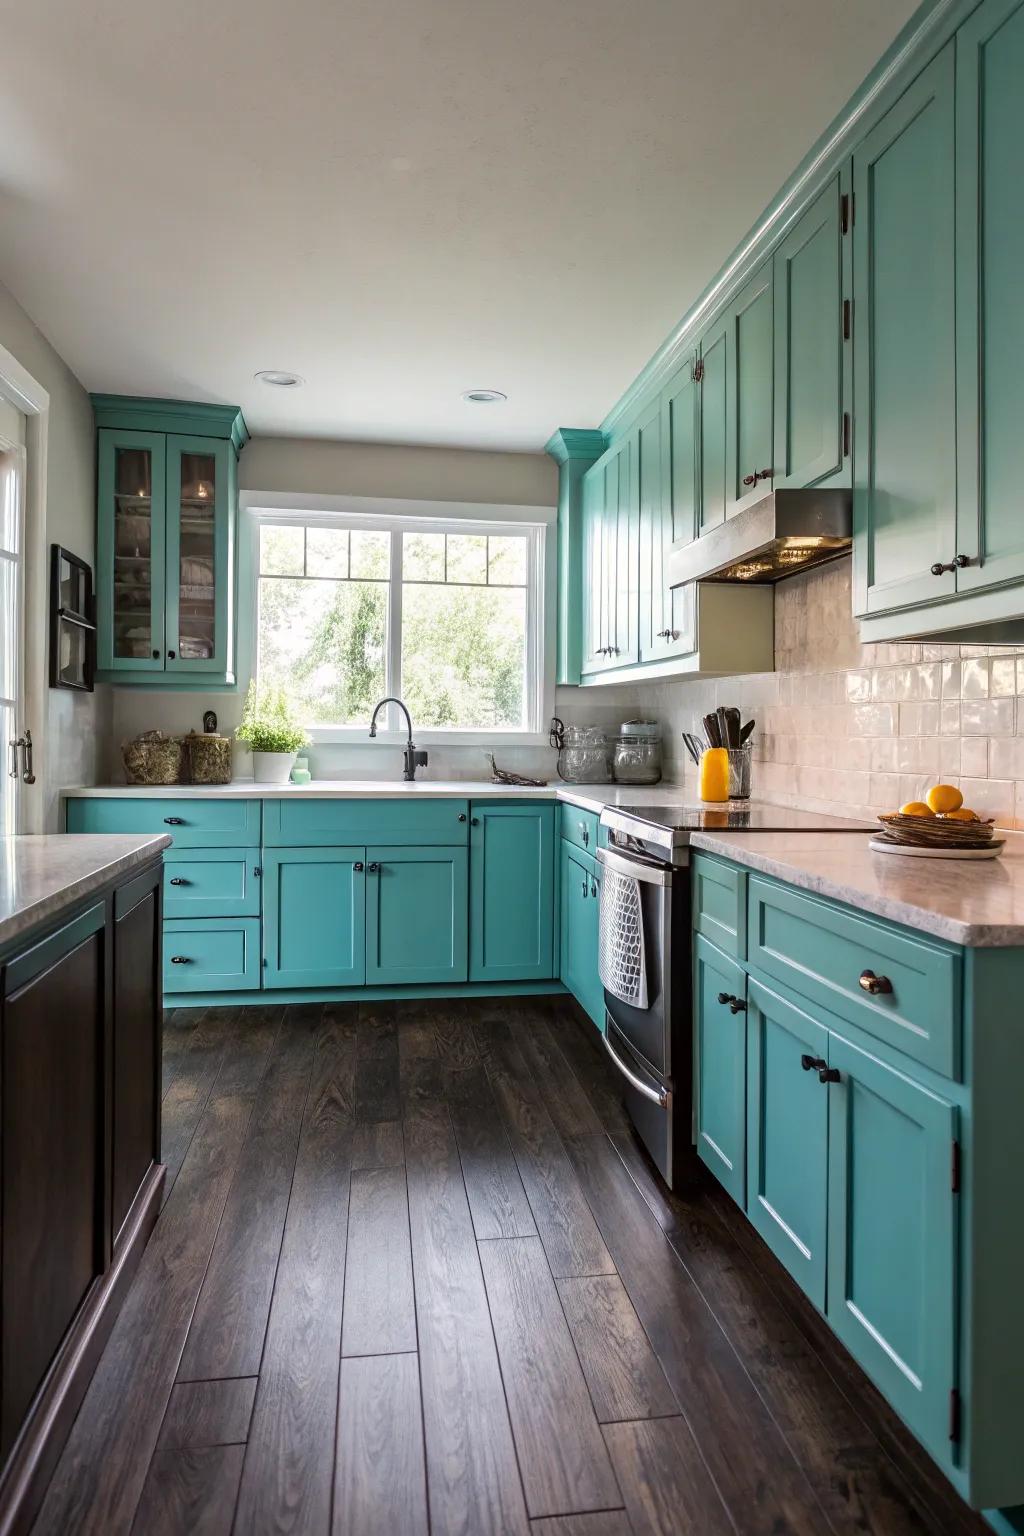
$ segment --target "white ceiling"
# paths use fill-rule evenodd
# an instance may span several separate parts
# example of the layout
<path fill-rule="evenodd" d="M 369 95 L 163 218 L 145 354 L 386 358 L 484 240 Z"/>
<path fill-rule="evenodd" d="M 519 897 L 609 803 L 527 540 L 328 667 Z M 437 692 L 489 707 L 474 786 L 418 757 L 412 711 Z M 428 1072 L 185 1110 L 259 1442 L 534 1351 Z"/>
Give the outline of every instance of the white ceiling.
<path fill-rule="evenodd" d="M 537 450 L 557 425 L 595 426 L 687 308 L 914 9 L 912 0 L 501 0 L 27 0 L 4 9 L 4 89 L 0 102 L 0 275 L 89 389 L 238 402 L 253 431 Z M 295 369 L 309 382 L 290 394 L 252 383 L 258 368 Z M 505 406 L 466 406 L 459 393 L 483 385 L 507 392 Z"/>

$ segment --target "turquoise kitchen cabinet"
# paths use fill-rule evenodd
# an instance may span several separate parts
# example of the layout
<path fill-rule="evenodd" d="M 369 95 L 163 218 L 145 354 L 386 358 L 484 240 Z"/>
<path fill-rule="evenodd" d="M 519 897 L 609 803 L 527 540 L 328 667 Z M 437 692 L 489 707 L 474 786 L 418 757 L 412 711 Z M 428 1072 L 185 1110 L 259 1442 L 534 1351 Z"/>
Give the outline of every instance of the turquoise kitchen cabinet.
<path fill-rule="evenodd" d="M 746 975 L 740 966 L 698 935 L 695 945 L 694 1025 L 697 1068 L 695 1116 L 697 1152 L 738 1204 L 745 1205 L 746 1169 Z"/>
<path fill-rule="evenodd" d="M 674 589 L 668 585 L 667 556 L 673 544 L 691 541 L 695 535 L 698 499 L 697 470 L 698 391 L 694 376 L 695 358 L 690 357 L 637 430 L 640 561 L 640 662 L 659 661 L 694 651 L 695 645 L 695 594 L 692 584 Z"/>
<path fill-rule="evenodd" d="M 584 676 L 637 662 L 639 650 L 639 512 L 633 494 L 635 435 L 618 444 L 593 465 L 583 479 L 583 614 L 584 636 L 582 671 Z"/>
<path fill-rule="evenodd" d="M 928 602 L 954 593 L 957 521 L 955 288 L 954 233 L 954 47 L 951 41 L 868 134 L 854 154 L 855 258 L 854 608 L 862 616 Z"/>
<path fill-rule="evenodd" d="M 850 325 L 844 314 L 843 273 L 843 223 L 840 176 L 835 175 L 795 225 L 773 257 L 774 333 L 774 488 L 807 487 L 839 475 L 844 465 L 844 407 L 848 409 L 844 388 L 845 354 L 852 351 L 852 340 L 845 335 Z"/>
<path fill-rule="evenodd" d="M 235 529 L 237 494 L 237 455 L 248 434 L 236 408 L 94 395 L 93 401 L 98 430 L 97 471 L 97 657 L 100 680 L 182 687 L 224 685 L 234 682 L 235 578 Z"/>
<path fill-rule="evenodd" d="M 210 848 L 191 850 L 173 847 L 164 851 L 163 884 L 163 911 L 165 918 L 231 917 L 260 915 L 260 852 L 255 849 Z"/>
<path fill-rule="evenodd" d="M 394 846 L 458 845 L 468 843 L 469 799 L 453 798 L 429 800 L 402 793 L 379 799 L 326 799 L 296 796 L 265 801 L 263 811 L 263 840 L 266 846 L 299 847 L 347 846 L 372 844 Z"/>
<path fill-rule="evenodd" d="M 169 786 L 167 798 L 157 798 L 130 792 L 110 798 L 68 797 L 66 804 L 66 830 L 70 833 L 136 833 L 167 834 L 172 837 L 174 848 L 258 848 L 261 840 L 261 803 L 259 799 L 228 796 L 201 798 L 194 796 L 174 796 L 173 786 Z"/>
<path fill-rule="evenodd" d="M 263 933 L 263 978 L 265 987 L 310 988 L 355 986 L 364 984 L 366 971 L 366 853 L 362 847 L 265 849 L 263 855 L 264 918 Z"/>
<path fill-rule="evenodd" d="M 709 329 L 700 342 L 696 372 L 699 389 L 698 412 L 698 477 L 699 491 L 697 523 L 697 534 L 705 533 L 725 521 L 729 501 L 728 400 L 733 363 L 728 342 L 731 314 L 727 312 Z"/>
<path fill-rule="evenodd" d="M 605 543 L 606 533 L 605 500 L 609 479 L 608 465 L 602 457 L 584 476 L 582 491 L 581 535 L 582 541 L 582 585 L 580 609 L 583 637 L 581 649 L 581 676 L 589 676 L 606 669 L 610 666 L 606 625 L 607 591 L 605 577 Z M 618 493 L 618 461 L 616 457 L 613 470 L 616 506 Z"/>
<path fill-rule="evenodd" d="M 467 850 L 463 847 L 398 848 L 368 846 L 365 853 L 366 917 L 366 952 L 365 975 L 366 983 L 386 985 L 418 983 L 464 982 L 467 978 L 468 926 L 468 891 Z"/>
<path fill-rule="evenodd" d="M 828 1031 L 822 1024 L 751 977 L 747 989 L 747 1215 L 764 1240 L 818 1307 L 824 1309 L 826 1293 L 827 1176 L 829 1100 L 828 1084 L 819 1079 L 828 1064 Z"/>
<path fill-rule="evenodd" d="M 732 358 L 730 385 L 727 397 L 727 458 L 728 480 L 726 516 L 732 516 L 762 498 L 773 486 L 773 275 L 770 261 L 749 281 L 731 306 L 728 337 Z"/>
<path fill-rule="evenodd" d="M 163 987 L 165 993 L 187 993 L 253 991 L 260 987 L 260 924 L 257 918 L 233 918 L 168 919 L 163 924 Z"/>
<path fill-rule="evenodd" d="M 600 1030 L 604 1028 L 604 992 L 598 972 L 598 955 L 600 871 L 595 859 L 568 841 L 562 840 L 560 856 L 560 978 Z"/>
<path fill-rule="evenodd" d="M 1024 413 L 1024 305 L 1021 301 L 1021 274 L 1024 269 L 1024 221 L 1020 193 L 1020 148 L 1024 138 L 1024 8 L 1020 0 L 988 0 L 971 15 L 956 37 L 956 219 L 957 551 L 972 561 L 955 573 L 958 595 L 1024 578 L 1024 507 L 1020 471 L 1020 434 Z M 944 549 L 941 559 L 953 559 L 952 546 Z"/>
<path fill-rule="evenodd" d="M 473 802 L 470 819 L 470 932 L 469 981 L 477 982 L 552 978 L 555 973 L 555 806 L 550 803 L 507 803 Z"/>
<path fill-rule="evenodd" d="M 833 1329 L 908 1424 L 935 1455 L 947 1452 L 950 1438 L 950 1393 L 957 1383 L 956 1339 L 957 1217 L 953 1152 L 958 1138 L 958 1110 L 952 1103 L 833 1032 L 828 1045 L 829 1068 L 838 1076 L 829 1088 L 828 1217 L 828 1319 Z"/>

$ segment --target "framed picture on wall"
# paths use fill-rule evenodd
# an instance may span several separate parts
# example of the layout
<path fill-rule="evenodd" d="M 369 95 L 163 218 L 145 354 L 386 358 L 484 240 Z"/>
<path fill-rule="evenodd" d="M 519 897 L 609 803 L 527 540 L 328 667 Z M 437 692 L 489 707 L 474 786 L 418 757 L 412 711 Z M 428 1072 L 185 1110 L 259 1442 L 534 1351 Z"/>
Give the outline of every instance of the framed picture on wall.
<path fill-rule="evenodd" d="M 95 620 L 92 570 L 90 566 L 67 550 L 56 544 L 51 547 L 50 615 L 50 687 L 93 692 L 95 665 Z"/>

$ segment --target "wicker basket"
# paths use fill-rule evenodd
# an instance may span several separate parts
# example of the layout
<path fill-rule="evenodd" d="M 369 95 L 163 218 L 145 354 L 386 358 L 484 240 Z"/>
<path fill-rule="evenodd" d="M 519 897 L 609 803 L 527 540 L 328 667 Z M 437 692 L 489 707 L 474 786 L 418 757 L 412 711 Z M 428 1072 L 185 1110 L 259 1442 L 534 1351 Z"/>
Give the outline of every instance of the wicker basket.
<path fill-rule="evenodd" d="M 232 778 L 232 746 L 230 738 L 211 733 L 199 734 L 193 731 L 182 739 L 183 755 L 182 769 L 185 781 L 193 784 L 218 785 L 230 783 Z"/>
<path fill-rule="evenodd" d="M 121 752 L 127 783 L 141 785 L 162 785 L 180 782 L 182 763 L 182 747 L 180 739 L 169 736 L 159 731 L 147 732 L 132 740 L 122 743 Z"/>
<path fill-rule="evenodd" d="M 924 848 L 971 849 L 987 847 L 992 841 L 994 823 L 990 821 L 969 822 L 944 818 L 939 816 L 930 817 L 906 815 L 899 813 L 886 813 L 878 817 L 885 827 L 884 840 L 900 845 Z"/>

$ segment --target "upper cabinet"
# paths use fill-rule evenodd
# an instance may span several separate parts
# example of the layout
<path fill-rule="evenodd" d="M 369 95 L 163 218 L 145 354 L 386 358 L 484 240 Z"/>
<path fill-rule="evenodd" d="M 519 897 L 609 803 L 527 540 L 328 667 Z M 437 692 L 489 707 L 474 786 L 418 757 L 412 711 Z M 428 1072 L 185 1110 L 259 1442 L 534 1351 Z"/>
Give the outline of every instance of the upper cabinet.
<path fill-rule="evenodd" d="M 233 408 L 94 396 L 98 435 L 97 574 L 98 673 L 108 681 L 187 687 L 192 677 L 206 686 L 234 681 L 235 568 L 234 549 L 237 495 L 237 455 L 247 436 L 241 414 Z"/>
<path fill-rule="evenodd" d="M 583 581 L 582 606 L 584 638 L 582 668 L 584 676 L 637 662 L 639 645 L 639 511 L 634 496 L 634 439 L 630 436 L 611 449 L 588 470 L 583 481 Z"/>
<path fill-rule="evenodd" d="M 854 155 L 855 237 L 856 431 L 854 463 L 854 507 L 856 547 L 855 610 L 862 615 L 921 603 L 955 591 L 956 491 L 956 381 L 954 259 L 954 45 L 950 42 L 867 136 Z"/>
<path fill-rule="evenodd" d="M 702 338 L 697 372 L 700 389 L 700 533 L 708 531 L 764 495 L 772 483 L 773 344 L 772 265 L 769 261 L 747 284 Z"/>

